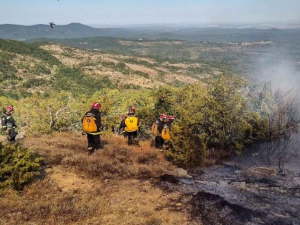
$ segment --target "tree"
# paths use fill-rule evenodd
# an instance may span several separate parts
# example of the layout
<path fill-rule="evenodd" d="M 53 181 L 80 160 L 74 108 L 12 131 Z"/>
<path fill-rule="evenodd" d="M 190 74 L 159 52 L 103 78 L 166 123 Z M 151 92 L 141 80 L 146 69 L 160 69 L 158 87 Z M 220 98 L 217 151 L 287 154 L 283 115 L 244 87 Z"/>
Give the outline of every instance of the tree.
<path fill-rule="evenodd" d="M 272 165 L 276 162 L 281 173 L 284 169 L 285 163 L 289 161 L 297 152 L 294 152 L 295 146 L 298 146 L 299 142 L 298 132 L 299 130 L 299 112 L 296 106 L 296 98 L 291 98 L 289 92 L 285 92 L 279 89 L 274 92 L 272 101 L 274 101 L 274 106 L 268 114 L 268 123 L 267 134 L 263 143 L 259 147 L 263 159 L 268 165 Z"/>

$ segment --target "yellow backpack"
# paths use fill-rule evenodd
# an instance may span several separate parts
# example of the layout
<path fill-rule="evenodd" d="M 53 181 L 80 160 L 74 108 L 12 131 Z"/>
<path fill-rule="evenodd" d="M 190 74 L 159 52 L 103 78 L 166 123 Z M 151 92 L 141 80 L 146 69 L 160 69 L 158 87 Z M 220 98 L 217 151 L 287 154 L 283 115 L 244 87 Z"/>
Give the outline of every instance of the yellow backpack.
<path fill-rule="evenodd" d="M 92 133 L 97 132 L 97 126 L 95 120 L 95 118 L 93 116 L 89 115 L 85 115 L 83 119 L 83 131 L 88 133 Z"/>
<path fill-rule="evenodd" d="M 169 129 L 167 126 L 165 126 L 162 131 L 161 134 L 162 138 L 165 140 L 170 140 L 170 136 Z"/>
<path fill-rule="evenodd" d="M 125 120 L 125 126 L 126 124 L 125 131 L 128 132 L 133 132 L 138 130 L 138 118 L 134 116 L 134 117 L 129 116 L 129 118 L 128 116 Z"/>
<path fill-rule="evenodd" d="M 153 123 L 152 127 L 152 131 L 153 135 L 158 136 L 158 127 L 157 123 Z"/>

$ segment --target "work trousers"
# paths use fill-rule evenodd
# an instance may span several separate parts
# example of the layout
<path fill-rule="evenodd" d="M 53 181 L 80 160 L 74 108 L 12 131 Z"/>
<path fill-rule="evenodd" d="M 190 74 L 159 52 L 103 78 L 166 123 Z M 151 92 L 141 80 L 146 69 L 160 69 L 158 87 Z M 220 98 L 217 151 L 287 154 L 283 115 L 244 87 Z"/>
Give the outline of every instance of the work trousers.
<path fill-rule="evenodd" d="M 94 151 L 96 148 L 96 150 L 101 148 L 100 143 L 101 143 L 100 140 L 100 134 L 92 135 L 94 134 L 87 134 L 88 147 L 92 147 Z"/>
<path fill-rule="evenodd" d="M 18 133 L 13 129 L 9 129 L 9 132 L 7 138 L 9 142 L 14 142 L 16 137 Z"/>
<path fill-rule="evenodd" d="M 128 143 L 127 141 L 128 145 L 133 145 L 134 143 L 134 139 L 137 139 L 137 131 L 133 131 L 135 132 L 126 132 L 126 134 L 128 138 Z"/>
<path fill-rule="evenodd" d="M 158 148 L 162 148 L 164 144 L 164 139 L 160 136 L 156 136 L 155 139 L 155 147 Z"/>

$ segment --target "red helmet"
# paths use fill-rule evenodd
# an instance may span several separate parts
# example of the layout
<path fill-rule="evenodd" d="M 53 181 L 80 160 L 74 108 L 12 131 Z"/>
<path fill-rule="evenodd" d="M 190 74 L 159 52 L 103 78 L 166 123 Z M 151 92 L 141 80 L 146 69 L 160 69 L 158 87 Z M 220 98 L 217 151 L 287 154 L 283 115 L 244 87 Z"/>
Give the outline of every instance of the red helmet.
<path fill-rule="evenodd" d="M 160 117 L 162 119 L 166 119 L 167 117 L 167 115 L 163 114 L 161 114 Z"/>
<path fill-rule="evenodd" d="M 131 106 L 129 109 L 129 113 L 127 114 L 135 114 L 135 108 Z"/>
<path fill-rule="evenodd" d="M 100 104 L 98 102 L 94 102 L 92 105 L 92 109 L 99 109 L 100 108 Z"/>
<path fill-rule="evenodd" d="M 167 118 L 167 122 L 174 122 L 172 121 L 176 118 L 174 116 L 170 116 Z"/>
<path fill-rule="evenodd" d="M 14 111 L 14 107 L 10 105 L 6 107 L 6 110 L 9 111 Z"/>

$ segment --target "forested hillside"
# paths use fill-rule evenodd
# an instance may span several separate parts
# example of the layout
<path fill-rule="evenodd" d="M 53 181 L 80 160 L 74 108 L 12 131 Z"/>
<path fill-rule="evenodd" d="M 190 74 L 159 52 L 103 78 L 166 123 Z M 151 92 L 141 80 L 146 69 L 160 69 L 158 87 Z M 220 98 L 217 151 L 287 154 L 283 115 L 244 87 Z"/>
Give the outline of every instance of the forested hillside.
<path fill-rule="evenodd" d="M 1 68 L 0 74 L 1 78 L 2 95 L 18 98 L 30 95 L 35 92 L 44 93 L 54 90 L 59 91 L 70 91 L 74 94 L 92 94 L 96 91 L 106 87 L 111 88 L 129 89 L 150 88 L 156 88 L 160 86 L 168 84 L 177 86 L 195 83 L 204 78 L 210 75 L 215 75 L 221 72 L 217 69 L 202 63 L 173 63 L 166 61 L 157 60 L 152 58 L 129 56 L 104 52 L 99 50 L 95 51 L 82 50 L 55 44 L 47 44 L 37 45 L 5 40 L 0 40 Z"/>
<path fill-rule="evenodd" d="M 158 62 L 165 62 L 194 64 L 196 65 L 187 69 L 186 75 L 203 73 L 214 74 L 215 69 L 253 78 L 257 77 L 258 70 L 263 70 L 271 66 L 275 66 L 284 62 L 288 62 L 291 66 L 296 68 L 296 71 L 300 71 L 300 50 L 299 45 L 295 42 L 286 42 L 278 43 L 265 38 L 260 41 L 253 41 L 241 40 L 241 42 L 189 42 L 181 40 L 153 39 L 124 39 L 108 37 L 96 37 L 94 38 L 58 39 L 36 39 L 27 41 L 34 43 L 53 42 L 82 49 L 99 50 L 120 54 L 129 55 L 133 57 L 147 57 L 153 59 Z M 172 67 L 172 73 L 177 67 Z"/>

